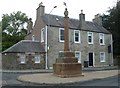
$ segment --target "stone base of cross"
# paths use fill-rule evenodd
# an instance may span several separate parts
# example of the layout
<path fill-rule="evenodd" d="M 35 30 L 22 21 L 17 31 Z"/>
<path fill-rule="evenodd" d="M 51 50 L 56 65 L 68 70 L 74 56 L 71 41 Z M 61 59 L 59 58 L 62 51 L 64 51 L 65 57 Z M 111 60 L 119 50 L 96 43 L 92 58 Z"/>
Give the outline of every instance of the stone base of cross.
<path fill-rule="evenodd" d="M 73 52 L 68 51 L 66 52 L 61 52 L 60 51 L 59 56 L 56 60 L 56 62 L 57 63 L 53 64 L 53 69 L 54 73 L 53 71 L 54 75 L 64 78 L 69 77 L 83 76 L 82 73 L 82 67 L 80 63 L 78 63 L 78 59 L 75 57 L 75 53 Z"/>

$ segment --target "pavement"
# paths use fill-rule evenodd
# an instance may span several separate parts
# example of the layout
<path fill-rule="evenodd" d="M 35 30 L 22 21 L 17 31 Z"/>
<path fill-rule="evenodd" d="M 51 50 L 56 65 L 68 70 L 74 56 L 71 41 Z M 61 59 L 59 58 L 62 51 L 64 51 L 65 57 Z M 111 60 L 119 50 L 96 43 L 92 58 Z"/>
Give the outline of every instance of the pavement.
<path fill-rule="evenodd" d="M 39 85 L 40 83 L 40 85 L 44 84 L 49 85 L 53 85 L 58 84 L 56 85 L 61 84 L 66 84 L 79 82 L 83 82 L 92 80 L 101 79 L 114 76 L 118 75 L 118 70 L 106 70 L 102 71 L 96 71 L 88 72 L 84 72 L 81 74 L 85 76 L 74 77 L 66 78 L 56 77 L 58 76 L 56 76 L 52 73 L 40 73 L 32 74 L 22 75 L 17 78 L 17 80 L 27 83 L 35 84 Z"/>

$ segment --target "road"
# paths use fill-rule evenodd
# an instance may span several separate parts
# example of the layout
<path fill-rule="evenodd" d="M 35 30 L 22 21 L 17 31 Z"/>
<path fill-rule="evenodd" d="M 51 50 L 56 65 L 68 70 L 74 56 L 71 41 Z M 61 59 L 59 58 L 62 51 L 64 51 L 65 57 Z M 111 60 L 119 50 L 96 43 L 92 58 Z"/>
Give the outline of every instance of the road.
<path fill-rule="evenodd" d="M 118 86 L 118 76 L 114 76 L 112 77 L 101 79 L 97 79 L 90 81 L 77 83 L 74 83 L 74 85 L 79 86 Z M 119 81 L 120 83 L 120 80 Z"/>
<path fill-rule="evenodd" d="M 120 78 L 120 76 L 118 77 L 118 76 L 119 75 L 115 76 L 103 79 L 98 79 L 90 81 L 85 82 L 81 82 L 70 84 L 65 85 L 67 86 L 118 86 L 118 79 L 119 77 Z M 32 84 L 26 84 L 16 80 L 16 79 L 19 75 L 23 75 L 24 74 L 16 73 L 3 73 L 2 75 L 2 79 L 5 83 L 2 84 L 4 85 L 8 85 L 17 86 L 15 85 L 19 86 L 23 85 L 21 86 L 25 86 L 29 85 L 29 86 Z M 34 86 L 33 84 L 32 86 Z M 120 80 L 119 81 L 120 83 Z"/>
<path fill-rule="evenodd" d="M 2 73 L 3 86 L 6 85 L 15 85 L 19 86 L 20 85 L 25 85 L 21 82 L 16 80 L 19 75 L 22 75 L 19 73 Z"/>

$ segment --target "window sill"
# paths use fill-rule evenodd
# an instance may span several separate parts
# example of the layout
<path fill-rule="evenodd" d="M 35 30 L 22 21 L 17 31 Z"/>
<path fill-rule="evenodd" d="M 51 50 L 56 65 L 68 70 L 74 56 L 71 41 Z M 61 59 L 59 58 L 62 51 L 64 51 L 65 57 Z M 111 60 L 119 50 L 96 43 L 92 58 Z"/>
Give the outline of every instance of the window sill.
<path fill-rule="evenodd" d="M 25 63 L 19 63 L 22 64 L 27 64 Z"/>
<path fill-rule="evenodd" d="M 40 64 L 40 62 L 35 62 L 35 64 Z"/>
<path fill-rule="evenodd" d="M 79 42 L 75 42 L 73 43 L 80 44 L 80 42 Z"/>
<path fill-rule="evenodd" d="M 44 41 L 41 41 L 41 43 L 44 43 Z"/>
<path fill-rule="evenodd" d="M 59 41 L 60 43 L 64 43 L 64 41 Z"/>
<path fill-rule="evenodd" d="M 89 45 L 93 45 L 93 43 L 88 43 Z"/>
<path fill-rule="evenodd" d="M 101 63 L 105 63 L 105 61 L 101 61 Z"/>
<path fill-rule="evenodd" d="M 104 46 L 106 44 L 101 44 L 99 45 Z"/>
<path fill-rule="evenodd" d="M 78 63 L 81 63 L 81 61 L 78 61 Z"/>

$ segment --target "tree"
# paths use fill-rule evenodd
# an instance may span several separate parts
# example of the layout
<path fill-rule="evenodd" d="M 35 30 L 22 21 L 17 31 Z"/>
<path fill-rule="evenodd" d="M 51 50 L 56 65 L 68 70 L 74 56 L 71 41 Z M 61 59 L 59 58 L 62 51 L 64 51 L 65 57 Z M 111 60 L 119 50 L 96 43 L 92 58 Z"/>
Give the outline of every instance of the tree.
<path fill-rule="evenodd" d="M 114 6 L 113 8 L 108 10 L 108 13 L 110 14 L 106 15 L 104 13 L 103 18 L 103 26 L 113 34 L 113 44 L 114 52 L 114 56 L 120 56 L 120 34 L 119 36 L 120 32 L 120 2 L 118 2 L 115 8 Z"/>
<path fill-rule="evenodd" d="M 27 32 L 26 27 L 27 27 L 26 23 L 27 25 L 28 18 L 25 13 L 23 13 L 19 11 L 15 13 L 16 12 L 14 12 L 9 15 L 10 14 L 3 14 L 2 19 L 2 51 L 8 48 L 19 41 L 23 39 L 24 39 L 25 36 Z"/>

